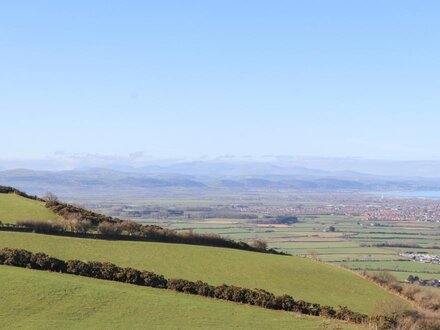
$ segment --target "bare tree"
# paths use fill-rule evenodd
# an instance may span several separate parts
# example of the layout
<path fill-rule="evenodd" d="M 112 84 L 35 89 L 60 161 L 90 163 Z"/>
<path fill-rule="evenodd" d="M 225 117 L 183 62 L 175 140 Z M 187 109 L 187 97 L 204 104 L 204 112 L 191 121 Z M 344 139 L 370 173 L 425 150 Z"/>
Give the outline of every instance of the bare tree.
<path fill-rule="evenodd" d="M 43 195 L 43 199 L 47 202 L 58 202 L 59 200 L 57 196 L 51 192 L 46 192 L 44 196 Z"/>
<path fill-rule="evenodd" d="M 267 243 L 261 240 L 257 239 L 256 239 L 252 241 L 248 244 L 256 249 L 263 251 L 267 250 Z"/>

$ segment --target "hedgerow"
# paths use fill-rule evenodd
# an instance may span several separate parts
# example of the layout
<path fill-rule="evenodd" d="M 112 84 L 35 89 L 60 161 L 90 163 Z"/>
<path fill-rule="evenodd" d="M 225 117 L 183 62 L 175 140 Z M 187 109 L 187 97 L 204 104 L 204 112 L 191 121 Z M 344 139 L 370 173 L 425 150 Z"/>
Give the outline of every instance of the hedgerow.
<path fill-rule="evenodd" d="M 216 286 L 200 281 L 195 282 L 182 279 L 167 279 L 163 276 L 151 272 L 128 268 L 120 267 L 111 263 L 105 262 L 72 260 L 66 261 L 51 257 L 43 253 L 34 253 L 21 249 L 2 248 L 0 252 L 0 265 L 6 265 L 41 270 L 70 274 L 137 285 L 171 290 L 188 294 L 203 296 L 245 304 L 253 305 L 269 309 L 280 310 L 349 321 L 357 323 L 366 323 L 369 319 L 366 315 L 351 311 L 346 307 L 339 307 L 335 309 L 330 306 L 323 306 L 295 299 L 288 295 L 276 296 L 272 293 L 261 289 L 250 289 L 224 284 Z"/>

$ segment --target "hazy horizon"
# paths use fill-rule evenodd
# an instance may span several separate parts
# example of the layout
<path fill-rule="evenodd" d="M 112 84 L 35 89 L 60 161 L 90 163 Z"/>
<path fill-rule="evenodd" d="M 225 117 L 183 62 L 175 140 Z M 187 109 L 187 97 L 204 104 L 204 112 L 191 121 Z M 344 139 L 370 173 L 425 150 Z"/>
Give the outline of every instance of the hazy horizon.
<path fill-rule="evenodd" d="M 242 157 L 231 155 L 226 155 L 215 157 L 204 156 L 195 158 L 158 158 L 139 152 L 126 155 L 78 154 L 58 153 L 43 158 L 27 159 L 10 159 L 0 158 L 0 171 L 23 169 L 38 171 L 62 171 L 100 169 L 106 169 L 127 172 L 159 173 L 176 174 L 201 175 L 218 171 L 224 175 L 233 175 L 239 173 L 243 175 L 304 175 L 304 170 L 310 174 L 345 175 L 350 173 L 362 175 L 370 175 L 408 178 L 415 177 L 440 178 L 440 160 L 399 160 L 371 159 L 359 157 L 323 157 L 272 155 L 266 155 L 258 157 Z"/>

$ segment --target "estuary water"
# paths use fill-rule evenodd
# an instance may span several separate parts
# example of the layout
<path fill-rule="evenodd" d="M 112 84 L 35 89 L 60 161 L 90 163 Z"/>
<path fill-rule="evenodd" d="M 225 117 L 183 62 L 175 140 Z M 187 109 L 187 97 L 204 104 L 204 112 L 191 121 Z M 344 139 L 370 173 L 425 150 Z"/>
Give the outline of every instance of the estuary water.
<path fill-rule="evenodd" d="M 372 192 L 373 194 L 378 195 L 392 196 L 405 197 L 426 198 L 440 198 L 440 191 L 393 191 L 381 192 L 375 191 L 377 192 Z"/>

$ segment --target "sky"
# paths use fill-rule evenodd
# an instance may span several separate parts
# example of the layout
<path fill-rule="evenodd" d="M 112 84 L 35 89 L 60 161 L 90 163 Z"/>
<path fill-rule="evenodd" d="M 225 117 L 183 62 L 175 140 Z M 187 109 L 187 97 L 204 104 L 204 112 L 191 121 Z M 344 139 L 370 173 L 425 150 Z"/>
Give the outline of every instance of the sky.
<path fill-rule="evenodd" d="M 326 157 L 362 157 L 376 159 L 440 159 L 440 26 L 438 1 L 340 1 L 336 0 L 276 1 L 241 0 L 165 1 L 0 1 L 0 124 L 3 141 L 0 145 L 0 159 L 31 159 L 62 155 L 140 155 L 159 158 L 236 156 L 291 155 Z"/>

